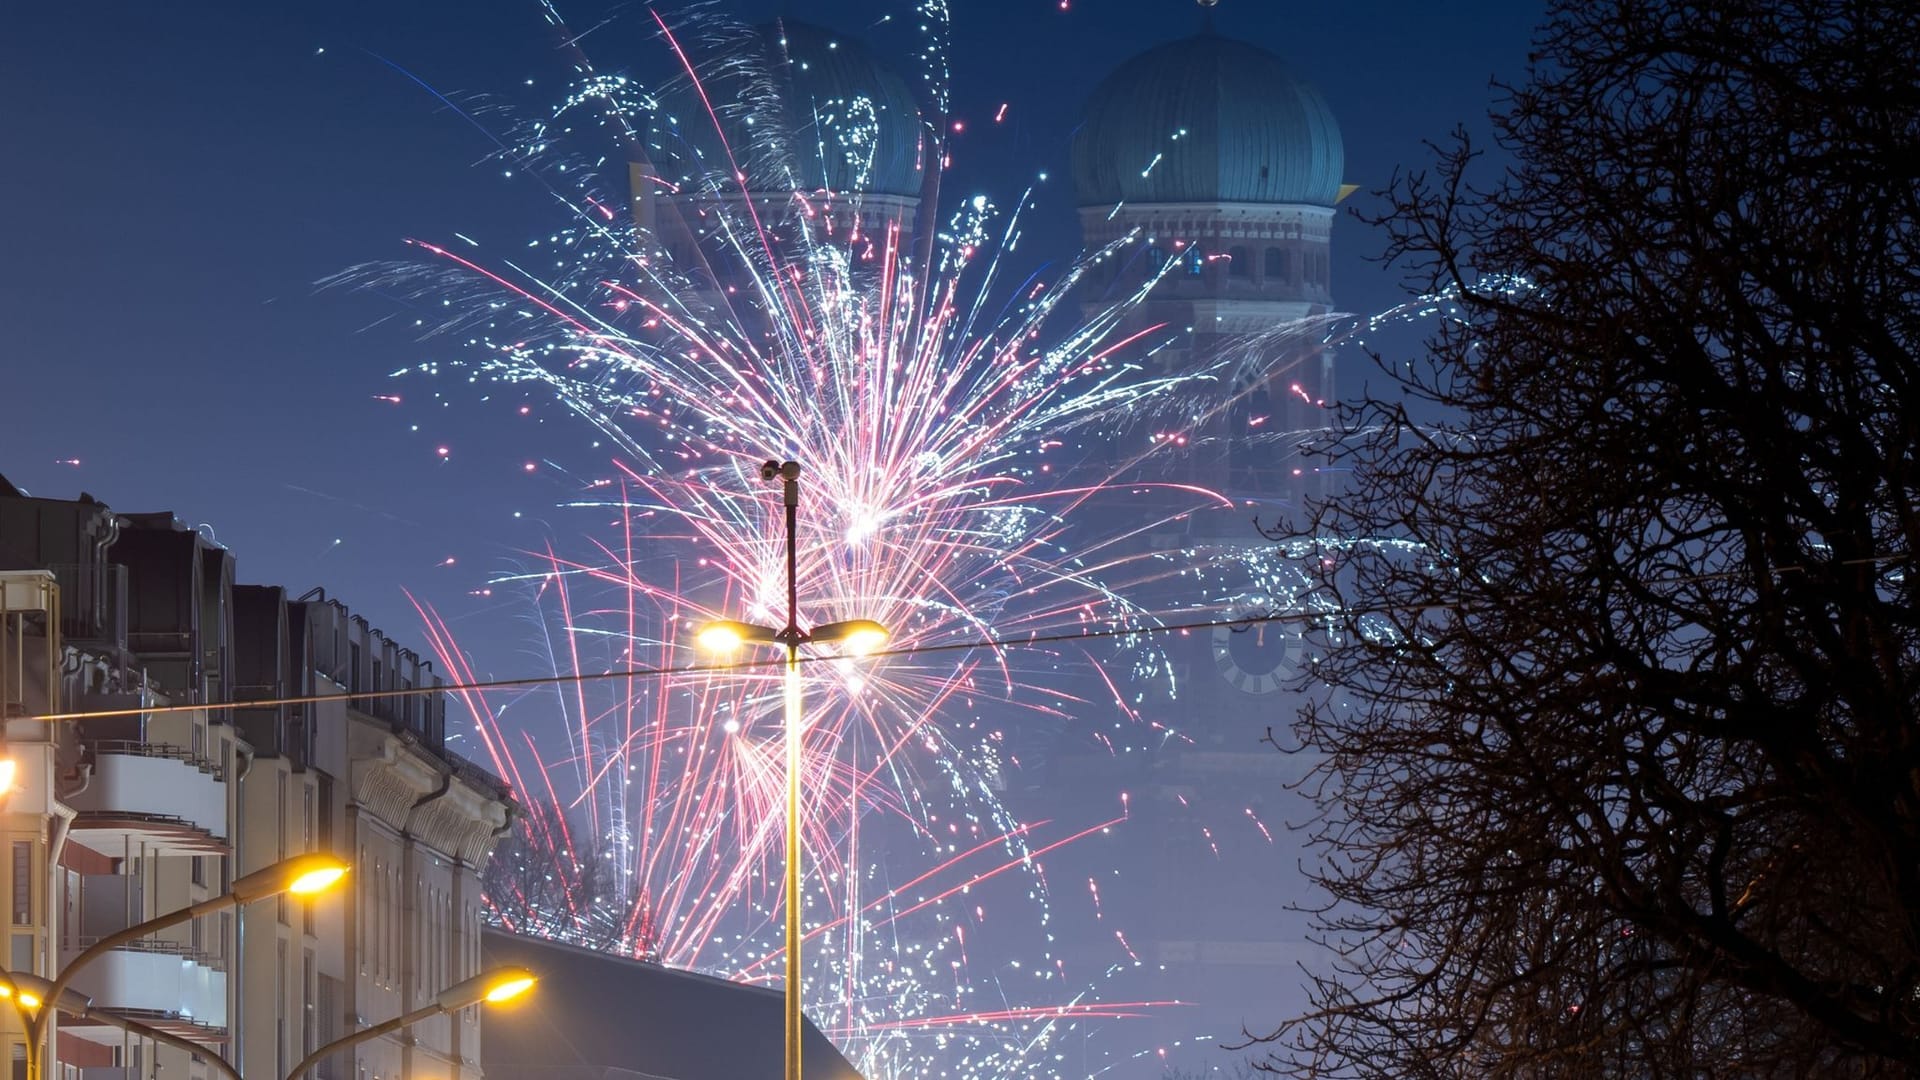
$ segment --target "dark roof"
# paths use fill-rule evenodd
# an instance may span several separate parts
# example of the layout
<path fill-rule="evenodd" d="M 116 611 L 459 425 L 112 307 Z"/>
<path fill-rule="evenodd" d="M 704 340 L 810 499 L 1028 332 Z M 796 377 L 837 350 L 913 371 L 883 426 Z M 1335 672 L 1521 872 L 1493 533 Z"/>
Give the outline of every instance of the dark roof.
<path fill-rule="evenodd" d="M 1104 206 L 1119 203 L 1275 203 L 1331 206 L 1338 200 L 1345 155 L 1338 125 L 1319 91 L 1292 75 L 1280 57 L 1248 43 L 1208 33 L 1160 45 L 1125 62 L 1094 90 L 1072 145 L 1073 177 L 1080 206 Z"/>
<path fill-rule="evenodd" d="M 518 964 L 539 973 L 542 982 L 522 1003 L 488 1010 L 482 1025 L 481 1066 L 490 1080 L 617 1080 L 623 1076 L 665 1080 L 775 1080 L 783 1070 L 783 1024 L 781 992 L 487 928 L 481 938 L 487 966 Z M 861 1080 L 857 1070 L 808 1022 L 803 1067 L 805 1080 Z"/>

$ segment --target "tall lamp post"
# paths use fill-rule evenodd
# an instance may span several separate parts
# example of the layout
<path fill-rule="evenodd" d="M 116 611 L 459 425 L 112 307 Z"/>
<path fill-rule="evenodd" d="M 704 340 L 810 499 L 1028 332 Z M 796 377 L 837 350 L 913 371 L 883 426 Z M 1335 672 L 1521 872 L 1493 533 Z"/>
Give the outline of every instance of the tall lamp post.
<path fill-rule="evenodd" d="M 107 935 L 77 955 L 48 983 L 45 994 L 38 995 L 43 1002 L 61 1002 L 73 976 L 84 966 L 110 950 L 203 915 L 240 906 L 284 893 L 300 897 L 314 896 L 330 888 L 346 874 L 348 865 L 334 856 L 322 853 L 308 853 L 279 862 L 234 880 L 228 892 L 164 914 Z M 25 1044 L 27 1080 L 42 1080 L 44 1042 L 49 1021 L 58 1008 L 40 1008 L 27 1015 Z"/>
<path fill-rule="evenodd" d="M 785 519 L 787 611 L 786 627 L 777 629 L 728 620 L 705 623 L 695 636 L 699 644 L 713 651 L 731 651 L 748 642 L 784 648 L 786 655 L 784 686 L 786 828 L 785 833 L 785 1037 L 784 1080 L 801 1080 L 803 1018 L 801 998 L 801 853 L 800 804 L 802 697 L 799 662 L 801 645 L 839 643 L 850 653 L 867 653 L 885 644 L 889 635 L 887 629 L 875 621 L 859 619 L 823 624 L 810 631 L 801 630 L 797 620 L 797 512 L 801 466 L 792 460 L 782 463 L 769 460 L 760 467 L 763 482 L 781 481 Z"/>
<path fill-rule="evenodd" d="M 132 1035 L 173 1047 L 205 1061 L 227 1080 L 242 1080 L 241 1074 L 223 1056 L 193 1041 L 107 1010 L 95 1008 L 89 998 L 71 989 L 62 991 L 56 1002 L 52 996 L 51 982 L 41 977 L 23 973 L 0 972 L 0 998 L 11 998 L 25 1025 L 37 1011 L 50 1011 L 55 1008 L 82 1019 L 94 1020 Z"/>
<path fill-rule="evenodd" d="M 418 1022 L 481 1003 L 499 1004 L 517 998 L 532 988 L 538 977 L 523 967 L 504 967 L 479 974 L 443 990 L 431 1001 L 420 1008 L 334 1040 L 316 1049 L 294 1067 L 285 1080 L 302 1080 L 313 1067 L 329 1056 L 363 1042 L 404 1029 Z"/>

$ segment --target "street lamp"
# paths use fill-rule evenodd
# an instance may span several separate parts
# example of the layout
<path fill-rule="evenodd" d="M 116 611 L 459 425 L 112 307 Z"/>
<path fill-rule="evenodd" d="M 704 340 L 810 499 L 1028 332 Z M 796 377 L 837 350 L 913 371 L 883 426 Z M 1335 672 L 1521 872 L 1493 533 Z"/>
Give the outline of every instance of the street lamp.
<path fill-rule="evenodd" d="M 787 810 L 785 845 L 785 1057 L 784 1080 L 801 1080 L 803 1017 L 801 1006 L 801 874 L 800 785 L 802 705 L 798 650 L 805 644 L 840 643 L 848 654 L 865 654 L 879 649 L 890 637 L 886 628 L 875 621 L 859 619 L 823 624 L 809 632 L 801 629 L 797 623 L 796 522 L 801 466 L 796 462 L 765 461 L 760 470 L 763 482 L 782 481 L 786 536 L 787 625 L 780 630 L 729 620 L 705 622 L 696 633 L 696 642 L 705 649 L 726 652 L 748 643 L 778 646 L 785 649 L 785 778 Z"/>
<path fill-rule="evenodd" d="M 59 993 L 57 1008 L 78 1018 L 98 1021 L 132 1035 L 176 1048 L 207 1062 L 228 1080 L 242 1080 L 238 1071 L 224 1057 L 197 1043 L 113 1012 L 93 1007 L 91 999 L 70 988 Z M 0 999 L 11 998 L 24 1023 L 47 1002 L 53 999 L 51 984 L 45 979 L 31 974 L 0 972 Z"/>
<path fill-rule="evenodd" d="M 328 853 L 308 853 L 279 862 L 234 880 L 227 892 L 109 934 L 78 954 L 47 986 L 45 994 L 37 995 L 44 1001 L 61 1001 L 71 979 L 84 966 L 108 951 L 201 916 L 281 894 L 288 894 L 303 898 L 319 894 L 338 882 L 348 871 L 347 863 Z M 47 1025 L 55 1009 L 39 1009 L 28 1018 L 25 1044 L 28 1080 L 42 1080 L 41 1060 Z"/>
<path fill-rule="evenodd" d="M 404 1029 L 417 1022 L 481 1003 L 498 1004 L 516 999 L 532 988 L 538 977 L 527 969 L 519 967 L 503 967 L 480 974 L 445 989 L 427 1004 L 413 1011 L 339 1038 L 318 1048 L 297 1064 L 285 1080 L 302 1080 L 313 1067 L 329 1056 L 363 1042 Z"/>

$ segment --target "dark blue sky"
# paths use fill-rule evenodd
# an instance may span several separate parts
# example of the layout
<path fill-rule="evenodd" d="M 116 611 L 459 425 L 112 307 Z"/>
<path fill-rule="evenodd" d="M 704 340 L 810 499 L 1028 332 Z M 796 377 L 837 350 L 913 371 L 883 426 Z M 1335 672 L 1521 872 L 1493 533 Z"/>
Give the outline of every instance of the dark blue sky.
<path fill-rule="evenodd" d="M 494 674 L 519 674 L 537 664 L 515 654 L 517 604 L 469 595 L 522 550 L 543 544 L 543 519 L 562 535 L 594 526 L 552 508 L 607 465 L 588 432 L 539 402 L 528 416 L 457 381 L 388 380 L 390 370 L 457 352 L 452 341 L 417 342 L 379 297 L 315 290 L 315 280 L 360 261 L 404 257 L 403 237 L 449 240 L 456 231 L 508 248 L 545 233 L 556 220 L 537 192 L 479 164 L 490 144 L 378 56 L 451 93 L 492 93 L 532 108 L 552 102 L 569 70 L 534 0 L 147 4 L 67 2 L 10 6 L 0 23 L 0 99 L 7 103 L 0 190 L 1 473 L 38 494 L 70 498 L 85 489 L 127 512 L 171 508 L 236 550 L 243 580 L 326 587 L 405 641 L 421 640 L 402 588 L 440 605 Z M 1483 127 L 1490 76 L 1519 77 L 1539 2 L 1468 3 L 1221 1 L 1216 28 L 1278 52 L 1324 92 L 1344 128 L 1348 180 L 1369 188 L 1426 159 L 1420 143 L 1461 123 Z M 1066 144 L 1087 90 L 1125 57 L 1198 26 L 1191 0 L 1009 0 L 956 0 L 955 114 L 969 121 L 949 196 L 980 189 L 1007 199 L 1041 170 L 1063 178 Z M 601 68 L 657 74 L 668 60 L 649 34 L 645 7 L 562 3 L 561 11 L 588 35 L 583 45 Z M 1336 229 L 1335 293 L 1346 310 L 1378 310 L 1399 296 L 1395 276 L 1366 261 L 1381 245 L 1361 224 L 1345 219 Z M 1060 260 L 1075 252 L 1071 191 L 1056 178 L 1030 218 L 1029 253 Z M 857 35 L 902 2 L 788 3 L 788 11 Z M 911 36 L 884 26 L 863 35 L 906 68 Z M 757 19 L 780 5 L 743 0 L 732 11 Z M 1010 105 L 1003 125 L 987 123 L 1002 101 Z"/>

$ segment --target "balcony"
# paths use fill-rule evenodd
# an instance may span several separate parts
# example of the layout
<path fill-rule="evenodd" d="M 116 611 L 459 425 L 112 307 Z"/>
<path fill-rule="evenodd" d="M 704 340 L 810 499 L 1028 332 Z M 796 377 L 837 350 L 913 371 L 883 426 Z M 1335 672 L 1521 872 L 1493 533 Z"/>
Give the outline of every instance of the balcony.
<path fill-rule="evenodd" d="M 223 1042 L 227 1036 L 227 973 L 216 968 L 203 953 L 173 943 L 148 940 L 106 952 L 81 969 L 72 979 L 72 988 L 91 998 L 95 1006 L 106 1008 L 199 1043 Z M 63 957 L 63 963 L 70 962 L 78 949 Z M 62 1032 L 74 1030 L 70 1022 L 62 1024 Z"/>
<path fill-rule="evenodd" d="M 117 842 L 145 843 L 162 851 L 185 854 L 229 852 L 228 796 L 222 771 L 216 764 L 181 747 L 137 742 L 104 740 L 89 744 L 95 756 L 92 779 L 86 789 L 66 800 L 78 813 L 72 828 L 87 833 L 84 843 L 104 852 Z"/>

